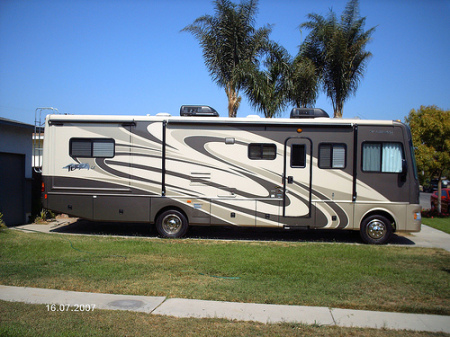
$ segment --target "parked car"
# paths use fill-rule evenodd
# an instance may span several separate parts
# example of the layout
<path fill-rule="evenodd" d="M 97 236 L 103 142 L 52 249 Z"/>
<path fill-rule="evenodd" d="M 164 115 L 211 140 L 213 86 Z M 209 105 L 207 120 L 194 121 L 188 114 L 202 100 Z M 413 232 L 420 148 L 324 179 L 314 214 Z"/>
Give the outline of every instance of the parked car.
<path fill-rule="evenodd" d="M 449 209 L 450 199 L 450 188 L 443 188 L 442 190 L 441 203 L 441 212 L 444 213 L 448 213 L 450 208 Z M 432 210 L 437 209 L 438 205 L 438 191 L 434 191 L 430 198 L 431 208 Z"/>

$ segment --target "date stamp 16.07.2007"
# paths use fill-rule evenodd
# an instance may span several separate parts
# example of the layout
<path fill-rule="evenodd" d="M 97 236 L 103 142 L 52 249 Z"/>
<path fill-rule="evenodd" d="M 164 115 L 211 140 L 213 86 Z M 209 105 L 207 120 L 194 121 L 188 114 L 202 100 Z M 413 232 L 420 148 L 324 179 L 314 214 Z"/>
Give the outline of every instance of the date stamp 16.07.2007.
<path fill-rule="evenodd" d="M 93 312 L 95 308 L 95 304 L 46 304 L 47 311 L 52 312 Z"/>

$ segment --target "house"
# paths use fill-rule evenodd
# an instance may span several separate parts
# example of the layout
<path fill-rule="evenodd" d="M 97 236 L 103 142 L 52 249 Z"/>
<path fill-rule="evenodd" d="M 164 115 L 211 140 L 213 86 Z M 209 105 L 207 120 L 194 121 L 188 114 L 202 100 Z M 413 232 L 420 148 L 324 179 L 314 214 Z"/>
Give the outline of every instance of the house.
<path fill-rule="evenodd" d="M 3 118 L 0 117 L 0 211 L 3 215 L 3 219 L 7 226 L 12 226 L 27 223 L 31 215 L 32 209 L 32 184 L 33 180 L 32 167 L 32 135 L 34 131 L 34 126 L 29 124 Z"/>

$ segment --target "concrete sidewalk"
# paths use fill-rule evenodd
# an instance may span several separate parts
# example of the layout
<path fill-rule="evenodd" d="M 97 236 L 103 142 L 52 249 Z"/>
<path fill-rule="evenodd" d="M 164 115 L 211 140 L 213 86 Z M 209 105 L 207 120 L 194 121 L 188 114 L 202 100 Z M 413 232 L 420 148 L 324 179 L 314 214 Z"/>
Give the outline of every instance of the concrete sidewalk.
<path fill-rule="evenodd" d="M 435 248 L 441 248 L 450 251 L 450 235 L 444 232 L 428 226 L 422 224 L 420 232 L 414 233 L 410 233 L 407 238 L 414 242 L 416 247 Z"/>
<path fill-rule="evenodd" d="M 104 294 L 34 288 L 16 287 L 0 285 L 0 300 L 36 304 L 56 304 L 54 309 L 58 311 L 74 311 L 81 306 L 92 309 L 95 304 L 95 309 L 138 311 L 152 314 L 179 317 L 206 318 L 222 318 L 231 320 L 252 321 L 267 323 L 278 323 L 282 322 L 324 325 L 332 325 L 346 327 L 379 328 L 450 333 L 450 316 L 382 312 L 301 306 L 224 302 L 158 297 Z"/>

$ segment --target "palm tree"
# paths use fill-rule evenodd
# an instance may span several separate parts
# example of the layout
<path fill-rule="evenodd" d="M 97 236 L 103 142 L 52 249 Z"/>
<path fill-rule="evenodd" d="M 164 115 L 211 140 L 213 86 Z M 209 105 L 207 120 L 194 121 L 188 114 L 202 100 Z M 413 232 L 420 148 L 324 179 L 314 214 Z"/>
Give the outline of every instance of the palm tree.
<path fill-rule="evenodd" d="M 198 39 L 203 51 L 205 63 L 213 79 L 219 86 L 224 87 L 228 100 L 228 113 L 230 117 L 235 117 L 241 101 L 240 91 L 244 86 L 246 74 L 258 65 L 258 60 L 266 48 L 269 41 L 268 37 L 271 31 L 271 27 L 267 26 L 257 29 L 253 28 L 257 9 L 258 0 L 246 0 L 237 5 L 228 0 L 215 0 L 215 16 L 205 15 L 196 19 L 193 24 L 187 26 L 182 31 L 190 32 Z"/>
<path fill-rule="evenodd" d="M 310 59 L 299 54 L 291 63 L 291 69 L 289 77 L 288 92 L 289 101 L 298 108 L 305 108 L 314 106 L 317 98 L 319 79 L 314 63 Z"/>
<path fill-rule="evenodd" d="M 265 70 L 261 70 L 254 68 L 247 72 L 246 90 L 246 94 L 250 101 L 251 105 L 264 114 L 265 118 L 272 118 L 277 116 L 286 105 L 288 100 L 288 80 L 291 68 L 290 56 L 287 50 L 277 44 L 272 42 L 269 47 L 264 63 Z"/>
<path fill-rule="evenodd" d="M 335 14 L 332 10 L 327 18 L 317 14 L 308 14 L 309 21 L 302 24 L 299 28 L 306 28 L 311 30 L 301 47 L 301 54 L 311 60 L 319 71 L 323 88 L 327 95 L 332 101 L 334 112 L 334 117 L 342 117 L 344 103 L 350 95 L 355 93 L 359 83 L 363 76 L 368 61 L 372 54 L 364 49 L 376 27 L 364 31 L 365 17 L 359 18 L 359 5 L 358 0 L 349 0 L 339 23 Z"/>

